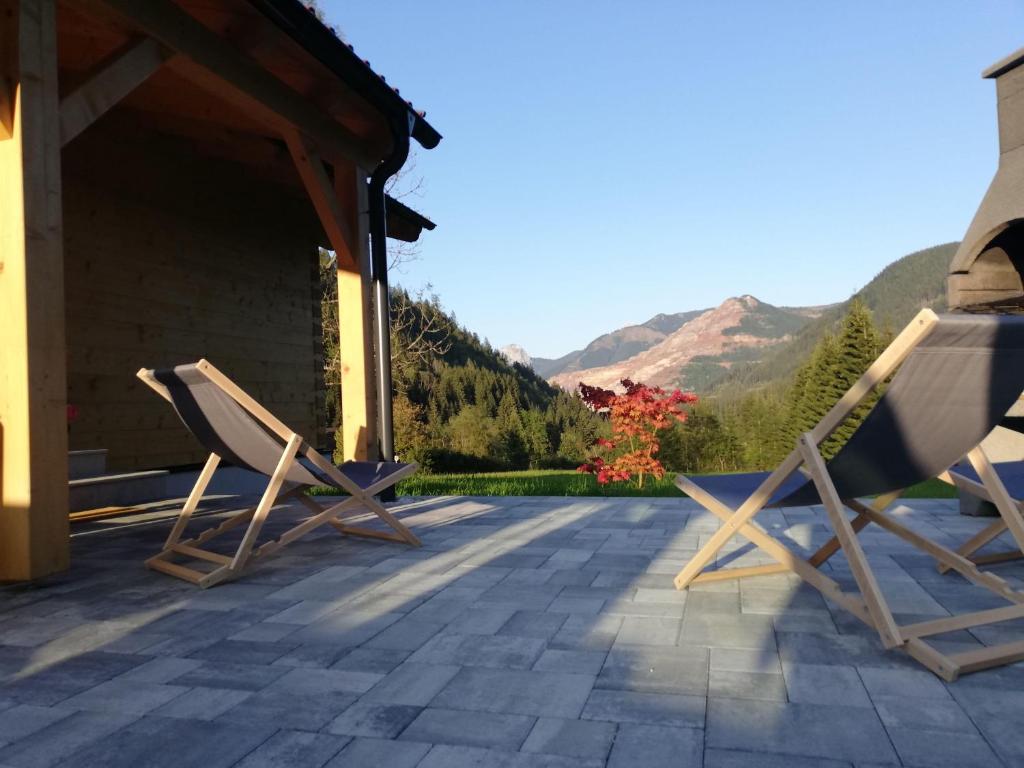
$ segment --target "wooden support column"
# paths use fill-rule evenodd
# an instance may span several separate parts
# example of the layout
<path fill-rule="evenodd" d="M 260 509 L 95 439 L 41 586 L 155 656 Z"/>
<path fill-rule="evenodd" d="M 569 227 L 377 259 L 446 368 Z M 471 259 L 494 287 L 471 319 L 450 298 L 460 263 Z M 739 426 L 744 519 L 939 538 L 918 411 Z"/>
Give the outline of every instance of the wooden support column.
<path fill-rule="evenodd" d="M 339 315 L 339 346 L 341 366 L 343 456 L 345 460 L 377 459 L 376 420 L 376 393 L 374 380 L 369 237 L 367 174 L 355 163 L 335 162 L 333 184 L 321 159 L 309 140 L 298 131 L 284 130 L 283 134 L 298 171 L 336 256 Z"/>
<path fill-rule="evenodd" d="M 377 460 L 377 409 L 374 373 L 373 324 L 372 317 L 367 174 L 355 164 L 344 167 L 335 165 L 335 190 L 342 208 L 351 221 L 352 245 L 351 260 L 348 264 L 338 261 L 337 284 L 342 391 L 343 453 L 345 460 Z"/>
<path fill-rule="evenodd" d="M 10 136 L 0 139 L 0 431 L 0 495 L 0 581 L 35 579 L 67 568 L 69 564 L 66 390 L 59 113 L 57 70 L 56 0 L 0 0 L 0 62 L 5 68 L 2 79 L 10 85 Z"/>

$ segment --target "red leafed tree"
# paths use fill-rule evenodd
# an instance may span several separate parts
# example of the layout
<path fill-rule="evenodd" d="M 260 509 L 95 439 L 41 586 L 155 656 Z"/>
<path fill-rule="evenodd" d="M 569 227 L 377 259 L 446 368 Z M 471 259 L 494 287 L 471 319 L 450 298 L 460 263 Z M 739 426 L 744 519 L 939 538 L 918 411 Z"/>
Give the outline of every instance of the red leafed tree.
<path fill-rule="evenodd" d="M 622 394 L 580 383 L 580 393 L 582 398 L 593 410 L 607 414 L 611 424 L 612 439 L 601 438 L 596 442 L 606 456 L 595 456 L 578 468 L 578 472 L 595 474 L 598 483 L 602 485 L 612 482 L 628 482 L 635 477 L 638 488 L 642 488 L 645 476 L 651 475 L 659 479 L 664 476 L 665 469 L 656 456 L 660 447 L 658 435 L 676 422 L 685 422 L 688 414 L 686 407 L 698 401 L 696 395 L 675 389 L 671 392 L 624 379 L 620 382 L 625 390 Z"/>

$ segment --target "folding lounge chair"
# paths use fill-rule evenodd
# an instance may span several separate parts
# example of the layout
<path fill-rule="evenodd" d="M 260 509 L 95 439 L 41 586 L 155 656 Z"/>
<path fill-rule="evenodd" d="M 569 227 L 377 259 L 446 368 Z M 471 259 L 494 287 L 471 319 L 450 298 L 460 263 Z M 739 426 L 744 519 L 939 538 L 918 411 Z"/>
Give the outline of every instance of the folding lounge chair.
<path fill-rule="evenodd" d="M 238 576 L 250 565 L 325 523 L 346 534 L 420 545 L 419 539 L 373 497 L 417 470 L 416 464 L 348 461 L 337 468 L 212 365 L 203 359 L 196 363 L 165 370 L 140 370 L 137 375 L 169 402 L 210 455 L 166 541 L 163 550 L 145 562 L 148 567 L 191 582 L 205 588 Z M 269 483 L 258 504 L 182 542 L 181 537 L 221 459 L 269 477 Z M 257 537 L 273 505 L 285 499 L 295 499 L 313 514 L 272 541 L 255 548 Z M 247 522 L 248 526 L 234 554 L 230 556 L 200 548 L 204 543 Z M 320 506 L 302 492 L 314 485 L 332 486 L 350 494 L 349 498 L 330 506 Z M 393 533 L 346 524 L 341 517 L 342 512 L 361 514 L 367 509 L 393 529 Z M 177 556 L 214 564 L 213 571 L 204 571 L 171 562 Z"/>
<path fill-rule="evenodd" d="M 924 639 L 933 635 L 1024 617 L 1024 595 L 998 576 L 982 571 L 965 557 L 914 532 L 883 512 L 904 488 L 939 475 L 964 456 L 976 468 L 981 484 L 997 503 L 1002 520 L 1012 530 L 1024 527 L 1019 507 L 1007 502 L 1008 492 L 979 445 L 1024 389 L 1024 317 L 990 316 L 942 316 L 923 309 L 817 425 L 799 438 L 797 445 L 774 472 L 725 476 L 677 477 L 677 486 L 724 522 L 677 576 L 674 583 L 680 590 L 694 583 L 791 571 L 878 632 L 885 648 L 901 648 L 944 679 L 1024 658 L 1024 641 L 945 655 Z M 859 543 L 856 533 L 872 522 L 918 548 L 971 581 L 1000 595 L 1013 604 L 1007 607 L 898 626 Z M 835 536 L 806 560 L 752 522 L 761 509 L 824 503 Z M 896 372 L 887 389 L 846 445 L 828 462 L 823 460 L 818 447 L 874 389 Z M 703 571 L 737 532 L 775 560 L 777 564 Z M 844 593 L 840 585 L 817 569 L 842 548 L 860 594 Z M 857 499 L 878 496 L 870 505 Z M 857 514 L 848 519 L 844 506 Z"/>

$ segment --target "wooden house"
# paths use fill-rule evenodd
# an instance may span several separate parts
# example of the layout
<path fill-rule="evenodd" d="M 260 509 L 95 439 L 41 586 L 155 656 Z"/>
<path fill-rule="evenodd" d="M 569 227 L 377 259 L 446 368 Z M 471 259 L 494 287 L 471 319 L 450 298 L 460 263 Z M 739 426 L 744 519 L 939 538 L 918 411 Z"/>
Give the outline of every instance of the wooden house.
<path fill-rule="evenodd" d="M 411 140 L 432 149 L 442 138 L 423 116 L 298 0 L 0 0 L 0 496 L 0 581 L 37 578 L 68 567 L 68 449 L 107 448 L 113 469 L 128 470 L 184 465 L 201 460 L 200 449 L 174 417 L 133 375 L 141 367 L 162 367 L 208 358 L 299 432 L 312 437 L 318 432 L 317 390 L 322 368 L 318 247 L 337 252 L 345 455 L 360 458 L 392 455 L 385 236 L 414 240 L 431 222 L 386 198 L 384 184 L 404 165 Z M 78 413 L 68 429 L 68 404 Z"/>

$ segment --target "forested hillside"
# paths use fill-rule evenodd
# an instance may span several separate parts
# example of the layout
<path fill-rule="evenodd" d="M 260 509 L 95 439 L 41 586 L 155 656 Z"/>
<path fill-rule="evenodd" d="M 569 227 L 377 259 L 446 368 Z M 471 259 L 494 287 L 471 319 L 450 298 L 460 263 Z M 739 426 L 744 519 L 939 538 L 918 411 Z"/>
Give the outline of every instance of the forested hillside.
<path fill-rule="evenodd" d="M 689 419 L 662 436 L 659 457 L 669 471 L 718 472 L 770 468 L 792 448 L 798 435 L 812 427 L 878 354 L 892 336 L 922 307 L 944 308 L 944 279 L 955 242 L 911 254 L 890 265 L 846 302 L 799 318 L 790 310 L 766 306 L 727 327 L 737 334 L 767 334 L 790 339 L 777 344 L 759 363 L 745 363 L 739 354 L 721 386 L 695 387 L 700 400 L 692 409 Z M 552 386 L 530 368 L 508 360 L 442 309 L 437 298 L 392 290 L 392 334 L 396 446 L 399 455 L 436 471 L 500 470 L 533 467 L 575 467 L 589 458 L 593 443 L 609 429 L 606 420 L 589 410 L 578 395 Z M 325 257 L 322 279 L 327 417 L 336 424 L 338 406 L 337 322 L 333 263 Z M 823 447 L 824 455 L 831 456 L 856 427 L 871 403 L 861 408 Z M 648 330 L 669 336 L 685 323 L 685 314 L 652 318 Z M 708 361 L 710 382 L 719 374 L 721 360 Z"/>
<path fill-rule="evenodd" d="M 396 453 L 403 459 L 418 461 L 425 469 L 437 471 L 468 471 L 554 467 L 576 467 L 585 459 L 603 424 L 577 397 L 552 386 L 526 366 L 509 363 L 496 349 L 462 326 L 431 296 L 411 296 L 400 288 L 392 288 L 392 343 Z M 336 292 L 333 261 L 326 257 L 322 260 L 323 318 L 325 360 L 338 361 Z M 328 423 L 340 423 L 338 366 L 336 362 L 325 366 Z"/>
<path fill-rule="evenodd" d="M 727 376 L 714 383 L 712 394 L 723 400 L 733 400 L 746 394 L 753 388 L 777 389 L 788 381 L 802 362 L 806 360 L 815 346 L 827 333 L 835 332 L 854 299 L 860 300 L 871 312 L 876 326 L 886 332 L 900 330 L 920 308 L 929 307 L 940 311 L 945 308 L 945 280 L 949 264 L 959 244 L 954 242 L 933 247 L 907 255 L 889 265 L 847 301 L 829 308 L 794 334 L 792 340 L 773 348 L 757 363 L 735 365 Z"/>

